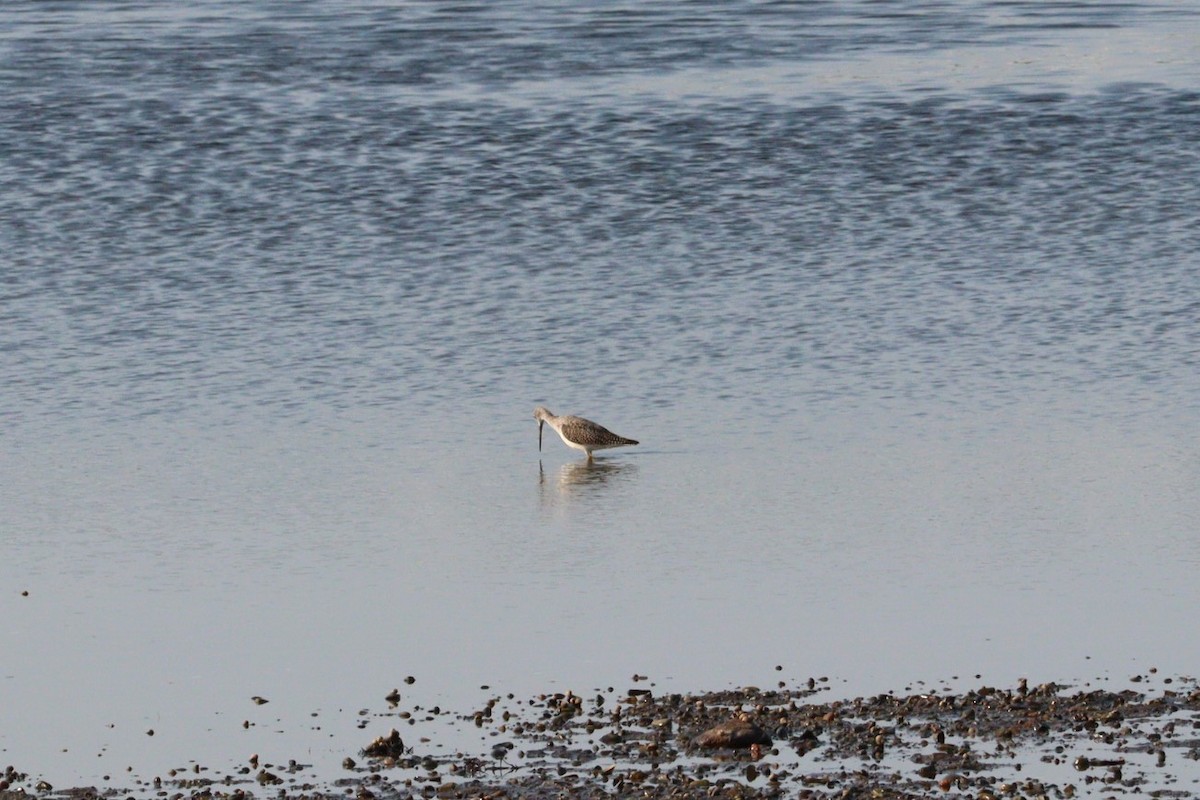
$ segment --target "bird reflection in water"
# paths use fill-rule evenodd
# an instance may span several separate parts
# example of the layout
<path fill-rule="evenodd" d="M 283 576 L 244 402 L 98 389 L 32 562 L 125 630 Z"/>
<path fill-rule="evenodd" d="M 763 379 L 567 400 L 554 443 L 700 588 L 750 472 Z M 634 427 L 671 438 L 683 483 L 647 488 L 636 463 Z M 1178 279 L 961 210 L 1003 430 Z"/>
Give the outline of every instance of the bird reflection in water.
<path fill-rule="evenodd" d="M 565 462 L 558 468 L 556 484 L 560 493 L 567 496 L 578 496 L 625 483 L 637 473 L 637 466 L 628 462 L 595 460 Z M 539 459 L 539 485 L 544 489 L 548 484 L 548 475 Z"/>

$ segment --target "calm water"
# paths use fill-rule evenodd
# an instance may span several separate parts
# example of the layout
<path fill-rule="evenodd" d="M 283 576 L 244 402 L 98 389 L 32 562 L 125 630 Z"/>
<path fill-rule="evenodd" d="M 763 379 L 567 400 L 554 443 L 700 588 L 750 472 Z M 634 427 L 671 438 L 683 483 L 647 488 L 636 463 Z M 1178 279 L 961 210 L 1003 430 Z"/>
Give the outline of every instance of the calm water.
<path fill-rule="evenodd" d="M 822 674 L 848 695 L 979 673 L 994 683 L 1194 672 L 1200 553 L 1200 91 L 1200 15 L 1180 4 L 1010 2 L 742 4 L 459 4 L 11 2 L 0 13 L 0 699 L 4 759 L 62 785 L 157 774 L 197 761 L 224 772 L 254 752 L 326 774 L 394 722 L 356 723 L 411 673 L 410 702 L 470 710 L 485 684 L 516 693 L 625 684 L 635 671 L 685 691 Z M 589 416 L 643 443 L 588 466 L 554 439 L 538 454 L 533 405 Z"/>

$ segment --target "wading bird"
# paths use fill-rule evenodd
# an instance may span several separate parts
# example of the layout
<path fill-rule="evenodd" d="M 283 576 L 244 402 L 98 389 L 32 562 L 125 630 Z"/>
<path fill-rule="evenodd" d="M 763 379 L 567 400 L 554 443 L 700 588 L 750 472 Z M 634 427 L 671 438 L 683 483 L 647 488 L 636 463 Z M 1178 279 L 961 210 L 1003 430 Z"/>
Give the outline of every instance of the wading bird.
<path fill-rule="evenodd" d="M 539 406 L 534 410 L 534 419 L 539 422 L 539 452 L 542 446 L 542 433 L 544 425 L 548 423 L 559 435 L 567 446 L 585 451 L 589 460 L 593 458 L 592 451 L 628 445 L 637 445 L 638 441 L 626 438 L 613 433 L 602 426 L 589 420 L 570 415 L 556 416 L 546 408 Z"/>

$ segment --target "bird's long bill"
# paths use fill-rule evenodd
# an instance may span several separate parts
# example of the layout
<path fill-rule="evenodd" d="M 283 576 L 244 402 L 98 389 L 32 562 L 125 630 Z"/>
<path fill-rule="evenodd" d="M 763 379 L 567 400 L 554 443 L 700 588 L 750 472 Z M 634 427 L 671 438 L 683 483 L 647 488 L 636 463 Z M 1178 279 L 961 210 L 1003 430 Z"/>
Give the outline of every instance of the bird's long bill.
<path fill-rule="evenodd" d="M 545 424 L 544 420 L 539 420 L 539 453 L 542 449 L 542 436 L 544 424 Z"/>

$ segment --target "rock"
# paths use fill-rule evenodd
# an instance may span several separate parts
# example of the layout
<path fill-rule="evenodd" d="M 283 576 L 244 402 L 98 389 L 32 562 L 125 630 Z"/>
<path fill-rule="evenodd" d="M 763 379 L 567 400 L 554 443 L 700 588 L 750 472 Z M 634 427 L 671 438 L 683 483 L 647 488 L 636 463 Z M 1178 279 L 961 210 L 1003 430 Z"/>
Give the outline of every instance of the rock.
<path fill-rule="evenodd" d="M 262 785 L 273 785 L 282 783 L 284 781 L 274 774 L 264 769 L 259 771 L 255 778 L 258 783 Z"/>
<path fill-rule="evenodd" d="M 397 730 L 393 729 L 388 735 L 379 737 L 375 740 L 362 751 L 364 756 L 375 758 L 399 758 L 405 754 L 405 746 Z"/>
<path fill-rule="evenodd" d="M 772 745 L 772 740 L 765 730 L 742 716 L 736 719 L 720 724 L 700 734 L 694 741 L 696 746 L 704 748 L 748 748 L 754 745 Z"/>

